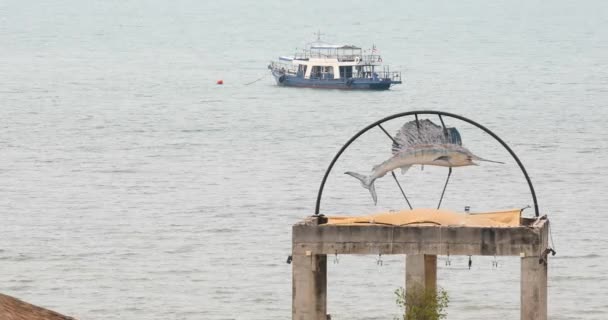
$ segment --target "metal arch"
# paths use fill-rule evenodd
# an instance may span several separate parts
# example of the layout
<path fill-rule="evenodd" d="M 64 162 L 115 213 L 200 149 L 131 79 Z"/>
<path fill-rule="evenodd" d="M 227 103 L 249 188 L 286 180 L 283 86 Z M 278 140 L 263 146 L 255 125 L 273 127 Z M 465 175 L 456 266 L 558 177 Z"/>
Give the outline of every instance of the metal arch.
<path fill-rule="evenodd" d="M 525 168 L 518 157 L 508 145 L 494 133 L 482 125 L 465 117 L 446 112 L 429 110 L 423 110 L 419 111 L 411 111 L 394 114 L 377 121 L 367 126 L 352 137 L 345 143 L 332 160 L 326 171 L 319 188 L 316 202 L 315 215 L 319 215 L 321 199 L 324 187 L 327 179 L 333 167 L 344 151 L 359 137 L 371 129 L 383 123 L 397 118 L 414 115 L 417 119 L 418 115 L 434 115 L 451 117 L 468 123 L 482 130 L 491 136 L 503 146 L 517 163 L 525 178 L 529 187 L 534 204 L 535 216 L 539 218 L 539 209 L 535 191 L 530 178 Z"/>

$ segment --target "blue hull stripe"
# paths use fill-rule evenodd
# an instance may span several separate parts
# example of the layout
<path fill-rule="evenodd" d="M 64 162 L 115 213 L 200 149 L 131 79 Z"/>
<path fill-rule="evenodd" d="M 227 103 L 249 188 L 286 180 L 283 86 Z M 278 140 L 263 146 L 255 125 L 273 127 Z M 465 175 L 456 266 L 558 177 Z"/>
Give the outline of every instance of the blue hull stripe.
<path fill-rule="evenodd" d="M 305 79 L 293 76 L 286 75 L 282 75 L 272 72 L 278 86 L 311 88 L 333 89 L 354 90 L 388 90 L 392 84 L 401 83 L 401 82 L 392 81 L 389 79 L 380 79 L 376 80 L 372 79 L 352 79 L 354 80 L 351 85 L 347 85 L 346 81 L 342 79 L 331 80 L 311 79 Z"/>

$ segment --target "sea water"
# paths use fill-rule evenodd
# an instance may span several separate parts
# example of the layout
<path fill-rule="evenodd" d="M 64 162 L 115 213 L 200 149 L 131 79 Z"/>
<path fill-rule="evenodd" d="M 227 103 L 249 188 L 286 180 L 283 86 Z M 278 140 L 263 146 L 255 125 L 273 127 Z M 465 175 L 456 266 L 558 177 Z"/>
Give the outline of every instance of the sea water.
<path fill-rule="evenodd" d="M 425 109 L 441 110 L 469 117 L 494 131 L 512 147 L 527 169 L 536 190 L 541 214 L 550 217 L 556 256 L 549 259 L 549 313 L 552 320 L 608 318 L 607 160 L 608 154 L 608 1 L 305 1 L 93 1 L 1 1 L 0 5 L 0 292 L 83 319 L 289 319 L 291 315 L 291 266 L 285 263 L 291 248 L 291 225 L 313 213 L 318 185 L 332 157 L 353 134 L 374 121 L 397 112 Z M 378 48 L 384 62 L 403 74 L 405 83 L 382 92 L 354 92 L 276 87 L 266 67 L 270 60 L 303 48 L 319 29 L 323 40 Z M 470 271 L 467 256 L 441 257 L 438 263 L 438 283 L 450 294 L 449 319 L 517 319 L 519 315 L 519 257 L 475 257 Z M 329 256 L 328 261 L 328 312 L 336 319 L 391 319 L 399 314 L 393 291 L 404 285 L 404 256 Z M 446 117 L 446 124 L 460 129 L 465 146 L 479 156 L 507 163 L 455 169 L 441 207 L 458 210 L 470 205 L 472 212 L 524 207 L 533 204 L 524 177 L 508 154 L 489 136 L 461 122 Z M 390 156 L 391 141 L 379 130 L 372 130 L 349 148 L 329 177 L 320 210 L 327 215 L 352 215 L 405 208 L 405 203 L 390 176 L 377 180 L 378 206 L 374 206 L 368 192 L 343 171 L 366 172 Z M 415 167 L 399 179 L 414 207 L 436 207 L 447 169 Z M 384 125 L 392 134 L 409 119 L 403 118 Z"/>

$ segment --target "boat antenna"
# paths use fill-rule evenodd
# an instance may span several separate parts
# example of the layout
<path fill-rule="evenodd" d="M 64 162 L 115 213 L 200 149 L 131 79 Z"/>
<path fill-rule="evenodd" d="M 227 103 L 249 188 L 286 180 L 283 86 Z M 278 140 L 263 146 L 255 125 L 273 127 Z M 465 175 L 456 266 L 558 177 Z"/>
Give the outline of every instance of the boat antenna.
<path fill-rule="evenodd" d="M 322 33 L 321 34 L 320 28 L 317 33 L 313 33 L 317 36 L 317 41 L 319 42 L 321 41 L 321 37 Z"/>

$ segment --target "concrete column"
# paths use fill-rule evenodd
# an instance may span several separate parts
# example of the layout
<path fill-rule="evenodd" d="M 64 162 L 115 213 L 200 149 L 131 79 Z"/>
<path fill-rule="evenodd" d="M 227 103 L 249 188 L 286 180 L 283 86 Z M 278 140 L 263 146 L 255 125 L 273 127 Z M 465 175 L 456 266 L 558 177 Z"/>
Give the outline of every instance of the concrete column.
<path fill-rule="evenodd" d="M 315 255 L 308 252 L 305 254 L 293 255 L 292 266 L 292 282 L 292 320 L 326 320 L 327 277 L 327 260 L 326 255 Z"/>
<path fill-rule="evenodd" d="M 415 255 L 406 255 L 406 293 L 417 287 L 425 289 L 431 289 L 436 290 L 437 264 L 437 255 L 432 255 L 417 254 Z"/>
<path fill-rule="evenodd" d="M 539 256 L 527 256 L 521 258 L 521 307 L 521 320 L 547 320 L 547 264 L 543 263 L 539 264 Z"/>

